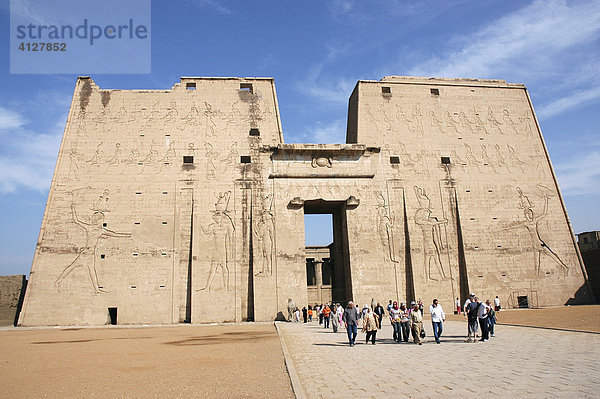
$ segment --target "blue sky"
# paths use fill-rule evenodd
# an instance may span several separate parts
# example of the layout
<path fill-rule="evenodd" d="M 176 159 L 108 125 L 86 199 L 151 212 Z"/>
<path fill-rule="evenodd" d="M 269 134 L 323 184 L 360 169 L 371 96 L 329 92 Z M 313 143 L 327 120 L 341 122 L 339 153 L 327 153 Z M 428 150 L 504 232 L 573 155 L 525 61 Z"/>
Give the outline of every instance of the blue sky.
<path fill-rule="evenodd" d="M 214 0 L 154 1 L 152 5 L 152 73 L 147 75 L 92 75 L 101 88 L 169 88 L 183 76 L 267 76 L 275 78 L 285 142 L 344 142 L 348 98 L 357 79 L 379 79 L 387 75 L 496 78 L 527 85 L 545 137 L 575 232 L 600 230 L 600 133 L 600 1 L 491 1 L 481 0 L 399 1 L 389 0 L 349 1 L 222 1 Z M 29 271 L 56 158 L 75 82 L 76 75 L 9 75 L 9 0 L 0 1 L 0 85 L 0 274 L 25 274 Z M 314 242 L 325 242 L 329 239 L 315 234 Z"/>

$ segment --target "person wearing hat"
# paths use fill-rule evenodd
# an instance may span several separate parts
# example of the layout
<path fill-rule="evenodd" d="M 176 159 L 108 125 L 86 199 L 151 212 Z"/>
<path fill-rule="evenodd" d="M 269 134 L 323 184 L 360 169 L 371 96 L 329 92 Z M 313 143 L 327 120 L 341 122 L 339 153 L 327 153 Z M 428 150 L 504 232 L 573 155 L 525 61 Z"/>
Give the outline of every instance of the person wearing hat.
<path fill-rule="evenodd" d="M 356 311 L 353 301 L 349 301 L 347 308 L 344 311 L 343 317 L 343 321 L 346 327 L 349 341 L 351 347 L 355 345 L 355 341 L 357 334 L 357 330 L 358 320 L 360 317 L 360 313 Z"/>
<path fill-rule="evenodd" d="M 412 310 L 410 314 L 410 318 L 412 325 L 412 330 L 413 340 L 415 344 L 422 345 L 421 338 L 421 332 L 423 328 L 423 316 L 420 311 L 417 303 L 413 301 L 411 302 Z"/>

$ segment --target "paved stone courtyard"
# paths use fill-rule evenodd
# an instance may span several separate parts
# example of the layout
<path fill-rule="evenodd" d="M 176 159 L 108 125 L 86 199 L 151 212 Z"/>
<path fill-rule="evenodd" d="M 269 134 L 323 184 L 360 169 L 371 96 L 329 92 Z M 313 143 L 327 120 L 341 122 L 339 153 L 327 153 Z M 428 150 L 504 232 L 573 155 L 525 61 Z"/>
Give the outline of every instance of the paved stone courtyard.
<path fill-rule="evenodd" d="M 521 398 L 560 397 L 596 397 L 600 391 L 600 370 L 597 365 L 600 358 L 600 335 L 596 334 L 496 325 L 496 336 L 488 342 L 465 343 L 466 322 L 451 321 L 445 322 L 441 345 L 434 344 L 430 320 L 423 323 L 428 336 L 421 347 L 411 343 L 393 343 L 392 329 L 388 322 L 379 332 L 376 346 L 364 344 L 365 334 L 358 332 L 357 346 L 349 347 L 345 330 L 341 330 L 336 334 L 324 329 L 316 323 L 280 323 L 279 328 L 305 395 L 309 398 L 386 397 L 402 398 L 457 397 L 517 397 Z"/>

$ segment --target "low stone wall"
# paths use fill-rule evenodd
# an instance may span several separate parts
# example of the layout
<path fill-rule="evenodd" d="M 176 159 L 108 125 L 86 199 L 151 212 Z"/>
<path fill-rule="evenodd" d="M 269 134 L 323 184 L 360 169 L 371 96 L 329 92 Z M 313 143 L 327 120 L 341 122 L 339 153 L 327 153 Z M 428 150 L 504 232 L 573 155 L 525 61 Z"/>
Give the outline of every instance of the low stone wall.
<path fill-rule="evenodd" d="M 15 325 L 20 311 L 27 283 L 26 275 L 13 275 L 11 276 L 0 276 L 0 326 L 4 326 Z"/>

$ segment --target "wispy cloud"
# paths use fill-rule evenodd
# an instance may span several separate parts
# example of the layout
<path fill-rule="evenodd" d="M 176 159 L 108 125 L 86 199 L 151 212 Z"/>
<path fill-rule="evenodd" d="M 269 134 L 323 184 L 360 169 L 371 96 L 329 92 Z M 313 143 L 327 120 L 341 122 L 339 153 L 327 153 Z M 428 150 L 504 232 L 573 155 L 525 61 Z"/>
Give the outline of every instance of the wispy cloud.
<path fill-rule="evenodd" d="M 216 14 L 224 15 L 228 15 L 233 14 L 233 11 L 216 0 L 193 0 L 193 4 L 199 8 L 205 10 L 207 10 Z"/>
<path fill-rule="evenodd" d="M 66 119 L 68 106 L 66 99 L 52 92 L 41 92 L 36 94 L 25 104 L 21 104 L 19 109 L 27 109 L 35 113 L 42 113 L 47 112 L 53 115 L 54 123 L 39 128 L 26 121 L 23 113 L 14 109 L 0 108 L 0 133 L 3 144 L 0 148 L 0 194 L 12 193 L 23 190 L 46 191 L 50 184 Z M 60 115 L 57 119 L 56 115 Z"/>
<path fill-rule="evenodd" d="M 0 131 L 19 128 L 25 124 L 25 120 L 19 113 L 0 107 Z"/>
<path fill-rule="evenodd" d="M 309 68 L 307 75 L 296 84 L 296 89 L 300 92 L 320 102 L 346 104 L 349 96 L 356 82 L 352 78 L 341 76 L 330 76 L 325 70 L 327 66 L 337 61 L 339 57 L 345 53 L 350 49 L 350 45 L 344 46 L 328 46 L 326 55 L 322 61 Z"/>
<path fill-rule="evenodd" d="M 479 77 L 486 78 L 502 76 L 508 72 L 512 75 L 519 73 L 541 78 L 557 72 L 556 62 L 569 63 L 568 59 L 560 59 L 559 55 L 567 50 L 587 42 L 596 40 L 600 31 L 600 3 L 596 1 L 584 1 L 574 2 L 570 5 L 561 0 L 547 1 L 536 0 L 523 8 L 489 23 L 471 34 L 460 37 L 453 37 L 448 40 L 449 49 L 443 55 L 414 66 L 410 71 L 411 74 L 451 77 Z"/>
<path fill-rule="evenodd" d="M 305 143 L 317 143 L 322 144 L 327 143 L 334 144 L 345 143 L 346 133 L 346 121 L 341 119 L 337 119 L 330 122 L 317 121 L 313 126 L 309 127 L 303 132 L 300 134 L 293 136 L 293 138 Z"/>
<path fill-rule="evenodd" d="M 577 154 L 572 154 L 569 161 L 563 162 L 554 162 L 558 179 L 562 191 L 566 196 L 583 195 L 600 195 L 600 169 L 596 166 L 600 165 L 600 149 L 594 151 Z"/>
<path fill-rule="evenodd" d="M 553 101 L 540 107 L 537 113 L 540 118 L 548 118 L 562 113 L 572 109 L 584 103 L 588 104 L 600 100 L 600 85 L 588 89 L 578 90 L 566 96 Z"/>

